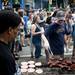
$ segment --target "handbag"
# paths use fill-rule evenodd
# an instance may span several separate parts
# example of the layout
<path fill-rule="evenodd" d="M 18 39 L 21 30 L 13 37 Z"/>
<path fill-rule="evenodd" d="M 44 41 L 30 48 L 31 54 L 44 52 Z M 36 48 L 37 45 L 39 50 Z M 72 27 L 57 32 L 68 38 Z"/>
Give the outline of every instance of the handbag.
<path fill-rule="evenodd" d="M 43 43 L 43 47 L 47 50 L 49 50 L 49 52 L 52 56 L 53 54 L 53 52 L 52 52 L 48 41 L 44 34 L 42 34 L 41 37 L 44 44 Z"/>

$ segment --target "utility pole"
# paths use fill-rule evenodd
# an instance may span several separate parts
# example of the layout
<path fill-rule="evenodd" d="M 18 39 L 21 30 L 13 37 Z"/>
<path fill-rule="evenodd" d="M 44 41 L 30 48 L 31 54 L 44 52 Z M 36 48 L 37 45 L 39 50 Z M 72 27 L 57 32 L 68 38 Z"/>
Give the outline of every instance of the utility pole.
<path fill-rule="evenodd" d="M 57 0 L 56 1 L 56 8 L 58 8 Z"/>
<path fill-rule="evenodd" d="M 34 9 L 35 7 L 35 5 L 34 0 L 32 1 L 33 3 L 32 7 L 33 6 Z"/>
<path fill-rule="evenodd" d="M 48 3 L 48 11 L 51 11 L 52 0 L 49 0 Z"/>
<path fill-rule="evenodd" d="M 2 8 L 2 4 L 1 0 L 0 1 L 0 11 Z"/>
<path fill-rule="evenodd" d="M 43 6 L 42 1 L 42 0 L 41 1 L 41 10 Z"/>

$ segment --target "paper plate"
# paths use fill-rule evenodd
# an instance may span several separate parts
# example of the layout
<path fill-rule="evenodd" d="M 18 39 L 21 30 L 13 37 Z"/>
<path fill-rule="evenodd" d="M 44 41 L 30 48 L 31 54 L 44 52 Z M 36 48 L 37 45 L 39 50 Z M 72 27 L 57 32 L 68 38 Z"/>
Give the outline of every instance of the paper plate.
<path fill-rule="evenodd" d="M 32 61 L 28 61 L 28 64 L 34 64 L 36 62 Z"/>
<path fill-rule="evenodd" d="M 32 68 L 28 68 L 28 72 L 31 73 L 35 71 L 36 70 Z"/>
<path fill-rule="evenodd" d="M 43 70 L 41 69 L 37 69 L 35 72 L 39 74 L 43 73 Z"/>
<path fill-rule="evenodd" d="M 31 64 L 27 66 L 30 68 L 34 68 L 36 66 L 32 64 Z"/>
<path fill-rule="evenodd" d="M 24 65 L 20 67 L 22 68 L 20 69 L 27 69 L 28 67 L 28 65 Z"/>
<path fill-rule="evenodd" d="M 22 74 L 23 72 L 27 72 L 27 69 L 21 69 Z"/>
<path fill-rule="evenodd" d="M 36 64 L 35 62 L 35 66 L 41 66 L 43 64 L 41 62 L 37 62 Z"/>
<path fill-rule="evenodd" d="M 28 65 L 28 62 L 21 62 L 21 65 Z"/>

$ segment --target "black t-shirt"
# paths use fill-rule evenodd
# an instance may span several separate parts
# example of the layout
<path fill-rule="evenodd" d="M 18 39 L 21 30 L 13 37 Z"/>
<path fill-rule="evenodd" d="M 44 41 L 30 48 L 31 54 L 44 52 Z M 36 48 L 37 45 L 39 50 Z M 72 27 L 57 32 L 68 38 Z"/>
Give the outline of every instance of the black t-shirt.
<path fill-rule="evenodd" d="M 14 74 L 16 71 L 16 67 L 15 64 L 16 66 L 14 58 L 7 44 L 4 43 L 0 41 L 0 75 L 14 75 Z"/>

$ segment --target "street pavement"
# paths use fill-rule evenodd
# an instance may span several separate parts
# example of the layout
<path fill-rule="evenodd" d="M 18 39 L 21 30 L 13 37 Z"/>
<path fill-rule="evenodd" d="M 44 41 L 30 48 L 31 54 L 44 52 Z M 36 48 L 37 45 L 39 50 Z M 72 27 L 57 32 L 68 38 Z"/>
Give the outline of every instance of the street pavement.
<path fill-rule="evenodd" d="M 21 50 L 18 54 L 20 55 L 19 63 L 21 63 L 23 61 L 27 61 L 32 60 L 37 61 L 37 60 L 38 59 L 32 58 L 31 57 L 31 47 L 29 46 L 25 46 L 27 47 L 22 47 L 22 52 Z M 38 61 L 42 62 L 42 63 L 46 63 L 46 60 L 45 51 L 43 47 L 41 51 L 41 56 L 38 60 Z M 72 55 L 72 51 L 73 47 L 69 48 L 68 52 L 66 52 L 66 47 L 65 49 L 64 47 L 65 51 L 64 55 L 67 56 L 71 57 Z M 34 52 L 35 52 L 33 49 L 33 54 L 34 56 Z"/>
<path fill-rule="evenodd" d="M 18 54 L 20 55 L 19 63 L 23 61 L 27 61 L 31 60 L 35 61 L 39 62 L 43 62 L 46 63 L 45 51 L 44 53 L 45 50 L 43 48 L 41 51 L 41 56 L 38 60 L 38 61 L 37 60 L 37 59 L 34 58 L 36 57 L 31 58 L 31 50 L 30 46 L 25 46 L 27 47 L 22 47 L 22 52 L 21 50 Z M 33 49 L 33 54 L 34 56 L 34 52 L 35 52 Z"/>
<path fill-rule="evenodd" d="M 42 62 L 42 64 L 46 64 L 45 52 L 46 51 L 42 48 L 41 52 L 42 50 L 41 55 L 42 55 L 38 60 L 34 58 L 31 58 L 31 50 L 30 46 L 25 46 L 27 47 L 22 47 L 22 51 L 19 52 L 20 58 L 21 59 L 17 60 L 18 64 L 21 64 L 21 62 L 27 62 L 31 60 L 37 62 Z M 50 68 L 46 67 L 45 68 L 41 68 L 43 71 L 44 72 L 40 74 L 34 73 L 36 72 L 28 74 L 28 71 L 27 74 L 25 73 L 22 75 L 69 75 L 67 74 L 71 75 L 75 75 L 75 72 L 69 72 L 65 70 L 65 71 L 58 69 L 54 68 Z M 69 50 L 66 54 L 66 48 L 63 49 L 65 49 L 65 53 L 63 54 L 71 56 L 72 54 L 72 48 L 73 48 L 72 46 L 70 50 L 70 47 Z"/>
<path fill-rule="evenodd" d="M 31 50 L 30 46 L 25 46 L 27 47 L 22 47 L 22 51 L 19 52 L 20 57 L 31 57 Z M 65 52 L 64 55 L 72 55 L 72 51 L 73 47 L 71 45 L 71 49 L 70 47 L 67 53 L 66 50 L 66 48 L 64 48 Z M 45 52 L 44 48 L 42 48 L 41 53 L 42 56 L 45 56 Z M 33 55 L 35 51 L 33 49 Z"/>
<path fill-rule="evenodd" d="M 25 46 L 27 47 L 22 47 L 22 51 L 19 52 L 20 57 L 31 57 L 31 50 L 30 46 Z M 45 53 L 43 48 L 41 51 L 41 55 L 44 56 L 45 56 Z M 35 52 L 33 49 L 33 54 L 34 56 L 34 52 Z"/>

